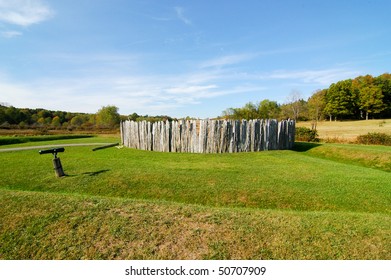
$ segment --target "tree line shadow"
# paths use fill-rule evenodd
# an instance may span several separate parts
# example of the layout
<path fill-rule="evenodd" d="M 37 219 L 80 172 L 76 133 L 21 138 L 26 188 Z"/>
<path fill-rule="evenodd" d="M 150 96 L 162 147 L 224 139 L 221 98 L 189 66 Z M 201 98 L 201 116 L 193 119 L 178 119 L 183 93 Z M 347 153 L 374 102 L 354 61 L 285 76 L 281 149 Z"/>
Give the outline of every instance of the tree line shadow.
<path fill-rule="evenodd" d="M 102 169 L 102 170 L 87 172 L 86 172 L 79 174 L 70 174 L 66 173 L 64 177 L 76 177 L 84 175 L 91 176 L 97 176 L 103 173 L 110 171 L 110 169 Z"/>
<path fill-rule="evenodd" d="M 305 152 L 317 147 L 321 145 L 322 144 L 317 143 L 307 142 L 295 142 L 293 147 L 292 150 L 298 152 Z"/>
<path fill-rule="evenodd" d="M 99 175 L 106 172 L 110 171 L 110 169 L 102 169 L 104 170 L 100 170 L 91 172 L 86 172 L 82 173 L 82 175 L 95 176 Z"/>

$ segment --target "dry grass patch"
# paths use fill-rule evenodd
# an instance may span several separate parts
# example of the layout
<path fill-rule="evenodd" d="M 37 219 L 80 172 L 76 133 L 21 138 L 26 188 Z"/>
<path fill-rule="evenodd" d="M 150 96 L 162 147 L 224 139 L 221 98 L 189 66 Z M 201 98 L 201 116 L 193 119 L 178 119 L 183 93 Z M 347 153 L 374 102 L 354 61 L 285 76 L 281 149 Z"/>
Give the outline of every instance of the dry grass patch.
<path fill-rule="evenodd" d="M 354 142 L 359 135 L 376 132 L 380 133 L 384 133 L 391 134 L 391 119 L 387 119 L 385 120 L 373 120 L 351 121 L 331 121 L 323 121 L 318 123 L 317 130 L 319 137 L 323 140 L 330 141 L 337 141 L 337 143 L 346 142 Z M 304 127 L 311 128 L 311 122 L 300 122 L 295 125 Z"/>
<path fill-rule="evenodd" d="M 391 219 L 389 215 L 377 214 L 314 212 L 294 212 L 290 211 L 221 209 L 178 204 L 146 202 L 130 200 L 94 198 L 66 195 L 7 191 L 1 190 L 0 203 L 1 207 L 0 214 L 2 221 L 0 229 L 0 259 L 7 259 L 387 259 L 391 258 Z M 15 214 L 19 217 L 16 221 Z"/>

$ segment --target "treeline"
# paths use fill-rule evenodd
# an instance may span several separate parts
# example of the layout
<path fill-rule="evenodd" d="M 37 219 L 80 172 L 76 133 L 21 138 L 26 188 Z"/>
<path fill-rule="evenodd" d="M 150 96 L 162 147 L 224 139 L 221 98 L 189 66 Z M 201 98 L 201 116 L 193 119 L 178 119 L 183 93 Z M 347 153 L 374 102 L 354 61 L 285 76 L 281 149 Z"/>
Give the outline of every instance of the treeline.
<path fill-rule="evenodd" d="M 375 118 L 391 118 L 391 74 L 386 73 L 376 77 L 369 75 L 356 77 L 355 79 L 348 79 L 331 84 L 329 88 L 315 91 L 311 97 L 307 100 L 302 99 L 298 92 L 292 92 L 288 98 L 288 102 L 280 105 L 277 102 L 266 99 L 256 103 L 249 102 L 243 108 L 229 108 L 223 112 L 223 117 L 228 119 L 264 119 L 268 118 L 283 119 L 288 118 L 301 121 L 311 120 L 315 122 L 323 119 L 336 120 L 353 120 Z"/>
<path fill-rule="evenodd" d="M 139 115 L 136 113 L 134 113 L 125 118 L 127 119 L 125 120 L 136 121 L 145 121 L 153 123 L 155 122 L 162 121 L 169 121 L 178 120 L 175 118 L 173 118 L 169 116 L 165 115 L 150 116 L 148 115 Z"/>
<path fill-rule="evenodd" d="M 63 111 L 54 111 L 43 109 L 38 109 L 16 108 L 10 105 L 4 103 L 0 103 L 0 129 L 41 129 L 45 130 L 50 129 L 81 130 L 108 129 L 119 128 L 120 121 L 130 120 L 139 121 L 145 120 L 151 122 L 164 121 L 168 120 L 171 121 L 175 119 L 165 115 L 158 116 L 140 115 L 136 113 L 126 116 L 120 115 L 118 112 L 118 108 L 114 106 L 104 106 L 96 114 L 78 113 L 74 113 Z"/>
<path fill-rule="evenodd" d="M 78 113 L 74 113 L 62 111 L 54 111 L 43 109 L 26 109 L 28 108 L 21 109 L 5 104 L 0 104 L 0 129 L 7 129 L 11 128 L 16 129 L 25 129 L 29 128 L 36 129 L 64 129 L 71 130 L 75 129 L 86 130 L 92 130 L 97 128 L 102 129 L 110 129 L 119 127 L 121 117 L 118 112 L 118 108 L 114 106 L 104 106 L 96 114 Z"/>

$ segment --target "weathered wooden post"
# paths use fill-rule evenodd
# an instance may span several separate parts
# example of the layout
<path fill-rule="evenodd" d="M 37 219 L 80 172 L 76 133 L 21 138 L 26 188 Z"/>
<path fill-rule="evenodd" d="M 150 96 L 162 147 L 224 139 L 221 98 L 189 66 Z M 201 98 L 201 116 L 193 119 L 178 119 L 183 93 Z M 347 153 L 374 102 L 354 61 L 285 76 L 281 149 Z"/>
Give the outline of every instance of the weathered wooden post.
<path fill-rule="evenodd" d="M 63 170 L 62 164 L 61 163 L 60 158 L 54 158 L 53 160 L 53 164 L 56 176 L 59 177 L 65 176 L 65 174 Z"/>
<path fill-rule="evenodd" d="M 41 150 L 40 149 L 39 154 L 46 154 L 50 153 L 53 154 L 54 158 L 53 159 L 53 164 L 56 176 L 59 177 L 65 176 L 60 159 L 60 158 L 57 157 L 57 153 L 60 152 L 64 152 L 65 149 L 63 148 L 53 148 L 55 149 Z"/>

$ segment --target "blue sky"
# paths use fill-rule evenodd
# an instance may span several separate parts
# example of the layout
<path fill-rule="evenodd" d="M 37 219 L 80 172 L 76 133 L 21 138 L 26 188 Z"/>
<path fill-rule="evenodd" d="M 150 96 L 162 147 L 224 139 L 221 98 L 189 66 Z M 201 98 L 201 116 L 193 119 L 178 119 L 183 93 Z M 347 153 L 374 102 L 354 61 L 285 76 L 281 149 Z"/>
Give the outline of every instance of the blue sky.
<path fill-rule="evenodd" d="M 0 0 L 0 102 L 22 107 L 92 113 L 107 105 L 117 105 L 120 113 L 126 115 L 135 112 L 142 115 L 169 115 L 175 117 L 217 117 L 228 107 L 241 107 L 246 103 L 268 99 L 284 103 L 292 92 L 299 92 L 302 98 L 306 99 L 317 89 L 327 88 L 332 82 L 367 74 L 376 76 L 391 70 L 391 0 L 371 0 L 317 0 L 245 0 L 241 1 L 213 0 L 172 1 L 168 0 Z"/>

